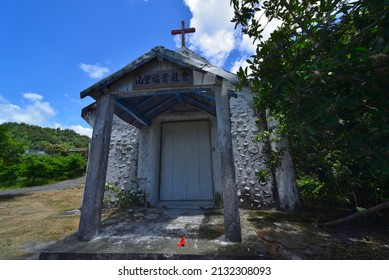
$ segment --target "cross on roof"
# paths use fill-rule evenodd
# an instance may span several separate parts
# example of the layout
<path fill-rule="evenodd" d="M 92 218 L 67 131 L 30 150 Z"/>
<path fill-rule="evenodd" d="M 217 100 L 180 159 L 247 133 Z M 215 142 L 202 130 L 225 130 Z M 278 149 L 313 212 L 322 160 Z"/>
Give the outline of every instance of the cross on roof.
<path fill-rule="evenodd" d="M 194 28 L 185 28 L 185 21 L 182 21 L 182 28 L 177 30 L 172 30 L 171 33 L 172 35 L 176 35 L 181 34 L 182 38 L 182 47 L 185 47 L 185 34 L 188 33 L 193 33 L 197 30 Z"/>

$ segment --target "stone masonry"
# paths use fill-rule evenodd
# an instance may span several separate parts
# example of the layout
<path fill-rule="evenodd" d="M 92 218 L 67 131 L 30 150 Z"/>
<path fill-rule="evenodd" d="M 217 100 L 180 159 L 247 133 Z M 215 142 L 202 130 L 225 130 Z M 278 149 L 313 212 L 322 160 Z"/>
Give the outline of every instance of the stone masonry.
<path fill-rule="evenodd" d="M 259 131 L 256 121 L 256 117 L 252 105 L 252 95 L 249 93 L 238 93 L 238 98 L 230 98 L 230 103 L 232 132 L 232 136 L 238 195 L 241 207 L 247 209 L 264 209 L 274 207 L 272 188 L 272 179 L 270 175 L 268 182 L 259 182 L 256 173 L 261 169 L 266 169 L 262 153 L 262 143 L 253 143 L 253 138 Z M 106 182 L 125 188 L 140 187 L 137 174 L 138 166 L 138 150 L 139 146 L 138 137 L 140 130 L 130 125 L 114 115 L 108 164 L 107 177 Z M 87 117 L 90 124 L 93 124 L 94 115 L 92 110 Z"/>
<path fill-rule="evenodd" d="M 138 129 L 121 120 L 121 119 L 114 115 L 113 123 L 108 164 L 107 177 L 106 182 L 114 184 L 120 187 L 129 188 L 138 187 L 137 182 L 138 145 Z"/>
<path fill-rule="evenodd" d="M 253 107 L 253 101 L 252 94 L 248 93 L 237 93 L 239 97 L 230 99 L 232 130 L 232 136 L 238 192 L 238 196 L 242 207 L 250 209 L 259 209 L 273 207 L 274 205 L 272 190 L 272 179 L 270 175 L 267 182 L 259 182 L 256 174 L 261 168 L 266 170 L 262 153 L 263 143 L 254 143 L 253 138 L 259 133 L 259 129 L 256 123 L 256 118 Z"/>

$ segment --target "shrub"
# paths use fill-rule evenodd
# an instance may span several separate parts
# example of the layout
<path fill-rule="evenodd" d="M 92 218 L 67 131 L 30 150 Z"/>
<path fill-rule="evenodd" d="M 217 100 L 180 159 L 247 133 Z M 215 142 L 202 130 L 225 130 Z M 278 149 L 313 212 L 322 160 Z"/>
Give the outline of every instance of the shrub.
<path fill-rule="evenodd" d="M 133 187 L 128 189 L 126 189 L 123 187 L 120 188 L 114 184 L 106 183 L 105 186 L 106 194 L 105 203 L 111 202 L 117 207 L 123 209 L 129 209 L 141 205 L 144 194 L 142 189 Z"/>
<path fill-rule="evenodd" d="M 72 178 L 83 175 L 84 174 L 86 166 L 86 162 L 84 158 L 79 154 L 73 154 L 66 157 L 62 157 L 64 158 L 65 166 L 65 170 L 67 173 L 68 177 Z"/>

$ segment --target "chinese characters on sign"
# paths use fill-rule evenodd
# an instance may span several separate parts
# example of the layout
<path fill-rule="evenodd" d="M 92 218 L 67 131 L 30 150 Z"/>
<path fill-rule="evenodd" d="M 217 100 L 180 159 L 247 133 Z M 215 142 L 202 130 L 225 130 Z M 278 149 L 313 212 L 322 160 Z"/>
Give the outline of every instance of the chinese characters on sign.
<path fill-rule="evenodd" d="M 134 80 L 133 87 L 134 90 L 140 89 L 144 89 L 176 86 L 191 85 L 193 84 L 193 74 L 191 70 L 185 69 L 178 69 L 176 70 L 170 70 L 151 72 L 147 73 L 143 73 L 136 75 Z"/>

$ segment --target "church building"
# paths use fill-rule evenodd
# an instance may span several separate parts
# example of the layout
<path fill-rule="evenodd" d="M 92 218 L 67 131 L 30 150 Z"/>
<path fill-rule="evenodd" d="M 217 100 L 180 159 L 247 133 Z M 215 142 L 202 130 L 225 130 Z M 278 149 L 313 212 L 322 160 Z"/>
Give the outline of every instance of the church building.
<path fill-rule="evenodd" d="M 82 208 L 79 235 L 80 239 L 89 240 L 98 232 L 104 191 L 104 183 L 108 182 L 124 188 L 139 188 L 143 190 L 147 206 L 158 207 L 175 207 L 214 208 L 217 198 L 223 198 L 223 205 L 226 238 L 232 241 L 240 241 L 239 208 L 260 209 L 274 208 L 293 209 L 298 203 L 293 168 L 290 157 L 287 152 L 280 167 L 274 172 L 267 171 L 264 164 L 263 143 L 253 142 L 254 136 L 258 134 L 257 115 L 253 106 L 253 95 L 248 91 L 236 91 L 238 80 L 236 75 L 209 64 L 207 60 L 185 47 L 185 33 L 194 31 L 194 29 L 185 29 L 183 22 L 183 28 L 171 34 L 182 34 L 182 46 L 177 52 L 158 46 L 148 52 L 114 73 L 81 92 L 81 98 L 89 96 L 97 101 L 82 110 L 82 117 L 94 128 L 87 171 L 87 176 Z M 266 170 L 269 175 L 267 180 L 260 181 L 256 174 L 261 170 Z"/>

